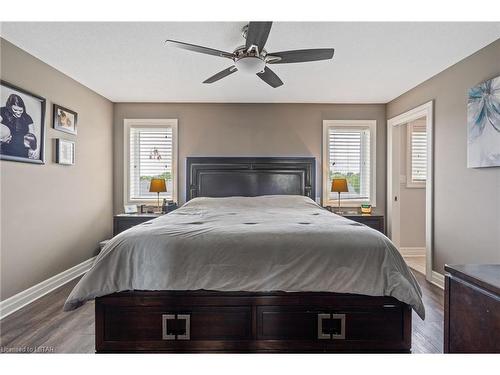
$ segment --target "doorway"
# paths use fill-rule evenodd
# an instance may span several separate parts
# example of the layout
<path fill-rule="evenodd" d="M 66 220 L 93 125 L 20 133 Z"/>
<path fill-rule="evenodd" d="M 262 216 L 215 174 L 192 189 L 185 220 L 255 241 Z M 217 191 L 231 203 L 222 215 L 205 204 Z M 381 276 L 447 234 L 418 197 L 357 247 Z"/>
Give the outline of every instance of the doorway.
<path fill-rule="evenodd" d="M 427 280 L 432 281 L 432 232 L 433 192 L 432 187 L 433 167 L 433 102 L 431 101 L 416 108 L 393 118 L 388 121 L 388 126 L 387 219 L 388 235 L 396 246 L 410 268 L 425 275 Z"/>

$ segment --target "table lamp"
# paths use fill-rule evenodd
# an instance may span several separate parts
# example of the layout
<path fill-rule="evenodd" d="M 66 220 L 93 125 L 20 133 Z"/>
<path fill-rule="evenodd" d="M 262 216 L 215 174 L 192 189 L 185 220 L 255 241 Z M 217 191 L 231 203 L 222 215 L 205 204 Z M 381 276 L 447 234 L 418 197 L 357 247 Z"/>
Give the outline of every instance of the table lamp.
<path fill-rule="evenodd" d="M 332 192 L 337 192 L 338 194 L 338 214 L 342 214 L 341 209 L 341 193 L 344 192 L 348 192 L 348 187 L 347 180 L 344 178 L 335 178 L 332 180 L 331 191 Z"/>
<path fill-rule="evenodd" d="M 152 178 L 150 184 L 149 192 L 157 192 L 158 196 L 158 209 L 160 209 L 160 194 L 161 192 L 165 192 L 167 191 L 165 179 L 161 178 Z"/>

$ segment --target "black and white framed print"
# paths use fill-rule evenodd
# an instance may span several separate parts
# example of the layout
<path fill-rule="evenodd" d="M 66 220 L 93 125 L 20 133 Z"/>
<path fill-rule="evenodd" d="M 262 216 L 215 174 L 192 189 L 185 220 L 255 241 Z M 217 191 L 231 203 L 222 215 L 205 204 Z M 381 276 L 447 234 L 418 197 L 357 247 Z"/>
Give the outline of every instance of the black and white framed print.
<path fill-rule="evenodd" d="M 58 138 L 56 141 L 56 163 L 66 165 L 75 165 L 75 142 L 63 139 Z"/>
<path fill-rule="evenodd" d="M 0 159 L 13 161 L 35 163 L 40 164 L 44 164 L 44 154 L 45 134 L 44 130 L 45 110 L 46 100 L 43 98 L 6 82 L 2 80 L 0 83 Z"/>
<path fill-rule="evenodd" d="M 58 105 L 54 103 L 53 108 L 53 128 L 57 130 L 61 131 L 75 135 L 77 134 L 77 113 L 73 111 Z"/>

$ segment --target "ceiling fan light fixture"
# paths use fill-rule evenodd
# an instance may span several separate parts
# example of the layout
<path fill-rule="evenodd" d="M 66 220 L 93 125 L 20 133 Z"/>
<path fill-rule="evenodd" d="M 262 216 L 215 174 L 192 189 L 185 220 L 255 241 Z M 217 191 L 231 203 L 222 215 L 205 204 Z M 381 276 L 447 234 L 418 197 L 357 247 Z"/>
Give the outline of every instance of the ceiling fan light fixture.
<path fill-rule="evenodd" d="M 249 56 L 247 57 L 243 57 L 235 61 L 235 64 L 239 72 L 247 74 L 251 74 L 253 75 L 260 72 L 264 70 L 266 65 L 265 61 L 258 57 Z"/>
<path fill-rule="evenodd" d="M 272 22 L 256 21 L 258 22 L 251 22 L 242 29 L 243 36 L 246 40 L 244 45 L 238 47 L 231 53 L 211 48 L 178 41 L 172 40 L 166 40 L 167 45 L 171 45 L 194 52 L 230 59 L 234 65 L 219 72 L 202 82 L 206 84 L 211 84 L 220 80 L 236 72 L 240 72 L 249 75 L 256 75 L 271 87 L 276 88 L 282 86 L 283 83 L 279 76 L 266 65 L 271 64 L 283 64 L 309 62 L 314 61 L 329 60 L 333 58 L 334 48 L 329 48 L 290 50 L 271 53 L 267 53 L 265 46 L 267 40 L 272 26 Z"/>

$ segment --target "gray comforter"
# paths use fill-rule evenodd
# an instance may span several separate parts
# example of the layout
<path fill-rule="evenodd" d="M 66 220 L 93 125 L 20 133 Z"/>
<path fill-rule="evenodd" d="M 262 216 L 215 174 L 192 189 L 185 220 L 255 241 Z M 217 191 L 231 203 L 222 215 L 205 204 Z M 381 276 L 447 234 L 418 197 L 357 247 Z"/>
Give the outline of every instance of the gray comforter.
<path fill-rule="evenodd" d="M 374 296 L 391 296 L 412 306 L 422 319 L 425 313 L 419 286 L 398 251 L 387 237 L 372 229 L 324 210 L 309 198 L 298 196 L 260 196 L 262 197 L 195 198 L 176 211 L 129 229 L 112 238 L 98 256 L 93 266 L 78 283 L 66 301 L 64 309 L 71 310 L 96 297 L 127 290 L 195 290 L 238 291 L 317 291 L 360 294 Z"/>

